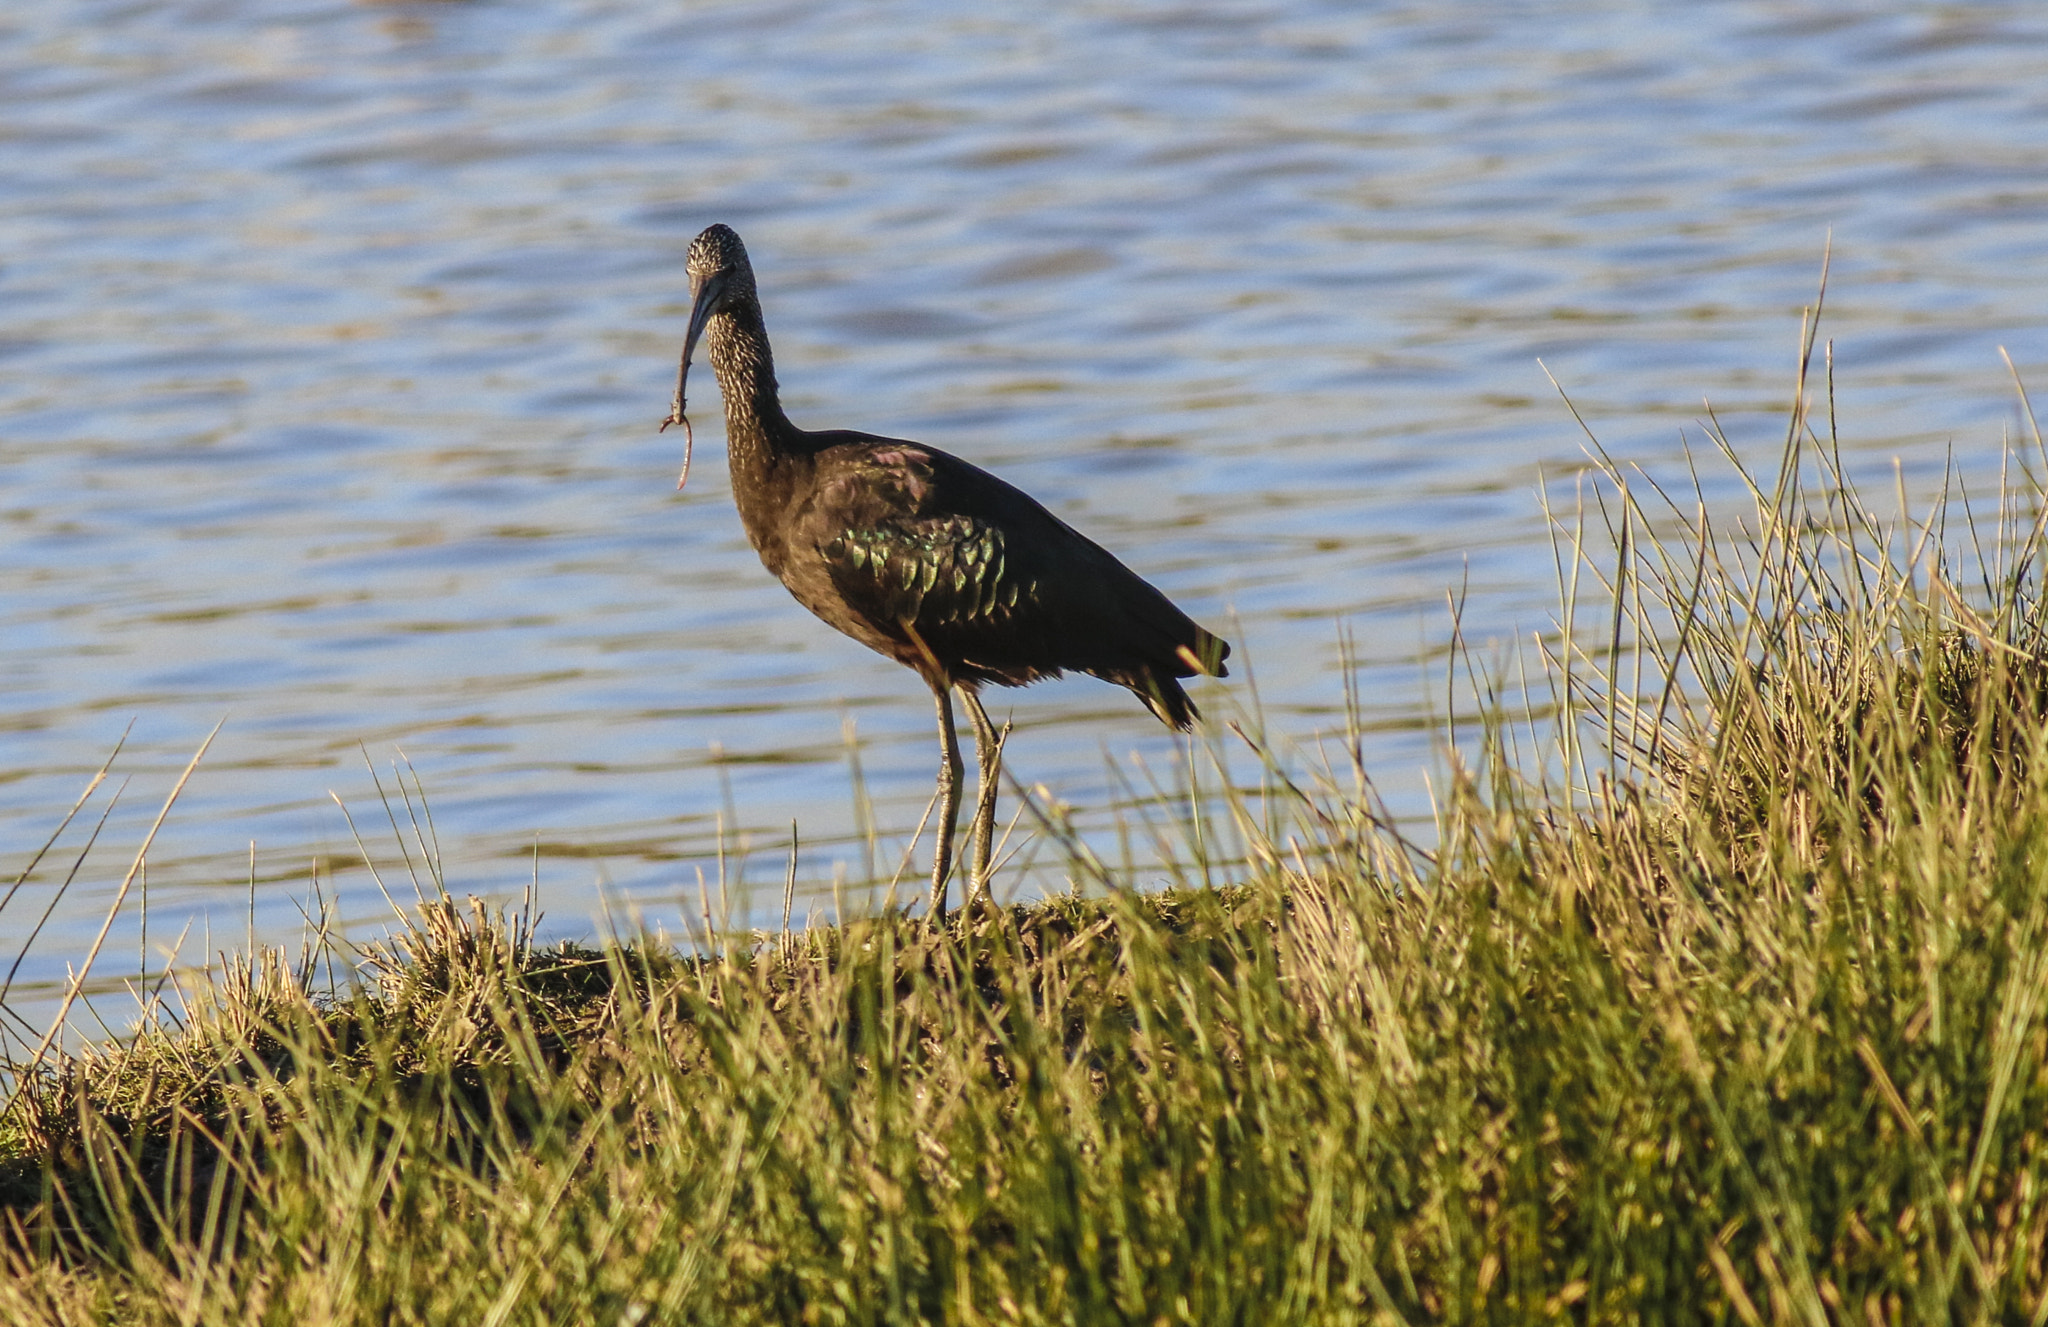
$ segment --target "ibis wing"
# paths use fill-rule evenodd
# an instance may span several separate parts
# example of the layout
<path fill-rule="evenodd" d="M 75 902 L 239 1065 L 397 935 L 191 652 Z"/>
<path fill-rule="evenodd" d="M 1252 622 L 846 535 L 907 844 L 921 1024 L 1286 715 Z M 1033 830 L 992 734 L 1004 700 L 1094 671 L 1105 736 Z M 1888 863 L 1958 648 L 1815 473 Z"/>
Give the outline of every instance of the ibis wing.
<path fill-rule="evenodd" d="M 1010 484 L 936 448 L 858 435 L 835 435 L 858 439 L 817 453 L 818 480 L 798 524 L 827 569 L 839 602 L 858 613 L 874 633 L 899 640 L 959 676 L 1018 684 L 1076 669 L 1123 682 L 1137 674 L 1189 675 L 1178 647 L 1206 654 L 1212 638 L 1121 562 Z"/>
<path fill-rule="evenodd" d="M 928 448 L 903 444 L 842 449 L 847 455 L 822 455 L 820 481 L 801 523 L 845 602 L 878 627 L 911 626 L 933 649 L 971 650 L 978 638 L 1004 635 L 1020 616 L 1042 606 L 1044 551 L 1029 529 L 1019 529 L 1020 513 L 1012 503 L 992 502 L 984 487 L 1002 482 Z"/>

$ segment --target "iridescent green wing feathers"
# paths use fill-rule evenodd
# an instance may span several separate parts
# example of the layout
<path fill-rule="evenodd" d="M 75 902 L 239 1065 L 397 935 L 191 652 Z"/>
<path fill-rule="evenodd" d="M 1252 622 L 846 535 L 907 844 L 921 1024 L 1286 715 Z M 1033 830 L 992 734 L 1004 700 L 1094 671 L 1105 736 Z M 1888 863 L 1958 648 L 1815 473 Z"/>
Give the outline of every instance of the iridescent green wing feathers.
<path fill-rule="evenodd" d="M 843 530 L 820 548 L 842 586 L 860 583 L 864 596 L 890 620 L 934 627 L 1000 620 L 1036 597 L 1037 583 L 1012 575 L 1003 530 L 962 515 L 918 521 L 900 521 L 877 527 Z"/>
<path fill-rule="evenodd" d="M 996 629 L 1035 606 L 1041 593 L 1043 551 L 1032 542 L 1015 549 L 1006 526 L 1019 520 L 1019 513 L 998 511 L 1008 493 L 979 491 L 1009 487 L 927 448 L 903 445 L 838 447 L 820 456 L 821 483 L 804 519 L 841 595 L 877 625 L 913 624 L 920 632 L 952 636 L 963 630 Z"/>
<path fill-rule="evenodd" d="M 796 533 L 831 583 L 830 602 L 859 620 L 843 627 L 913 667 L 937 665 L 955 680 L 1019 685 L 1076 669 L 1131 687 L 1168 722 L 1184 728 L 1195 712 L 1172 679 L 1220 668 L 1228 647 L 1192 622 L 1152 586 L 1014 486 L 936 449 L 854 434 L 812 435 L 832 441 L 815 453 L 816 479 L 796 521 Z"/>

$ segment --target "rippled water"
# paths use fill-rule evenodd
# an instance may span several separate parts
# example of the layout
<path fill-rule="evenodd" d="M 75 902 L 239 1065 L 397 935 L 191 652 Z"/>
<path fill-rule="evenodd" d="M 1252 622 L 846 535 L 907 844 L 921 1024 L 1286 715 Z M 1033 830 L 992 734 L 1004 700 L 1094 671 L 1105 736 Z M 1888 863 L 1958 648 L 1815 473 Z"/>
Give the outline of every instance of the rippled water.
<path fill-rule="evenodd" d="M 1019 482 L 1239 643 L 1272 729 L 1302 740 L 1339 722 L 1341 624 L 1353 631 L 1374 769 L 1400 809 L 1420 808 L 1449 590 L 1469 577 L 1468 635 L 1509 639 L 1547 624 L 1555 573 L 1536 490 L 1580 464 L 1580 435 L 1537 362 L 1556 375 L 1614 453 L 1669 467 L 1709 398 L 1732 436 L 1771 455 L 1827 238 L 1843 436 L 1863 474 L 1924 481 L 1953 443 L 1966 470 L 1991 471 L 2016 409 L 1998 347 L 2047 384 L 2048 20 L 2029 4 L 1605 3 L 1061 3 L 976 19 L 932 2 L 765 4 L 15 0 L 0 16 L 0 667 L 0 856 L 13 874 L 132 723 L 116 772 L 134 780 L 30 967 L 47 978 L 82 950 L 174 773 L 217 719 L 228 722 L 151 854 L 152 944 L 197 917 L 216 947 L 242 940 L 254 840 L 257 926 L 274 939 L 298 935 L 311 864 L 355 852 L 333 791 L 383 852 L 391 836 L 364 763 L 410 759 L 426 789 L 454 889 L 508 893 L 534 877 L 558 927 L 580 931 L 605 895 L 671 918 L 714 862 L 725 779 L 770 912 L 789 820 L 804 824 L 804 906 L 828 907 L 834 867 L 860 877 L 847 729 L 892 842 L 917 821 L 935 766 L 928 700 L 915 678 L 814 623 L 758 566 L 730 505 L 708 372 L 696 403 L 700 465 L 686 494 L 672 492 L 679 440 L 658 434 L 686 309 L 682 250 L 705 223 L 731 222 L 751 245 L 793 417 L 937 442 Z M 1017 719 L 1011 763 L 1107 825 L 1127 756 L 1170 768 L 1174 743 L 1122 692 L 1082 679 L 996 697 Z M 353 922 L 383 909 L 365 872 L 321 879 Z M 19 936 L 49 870 L 0 925 Z"/>

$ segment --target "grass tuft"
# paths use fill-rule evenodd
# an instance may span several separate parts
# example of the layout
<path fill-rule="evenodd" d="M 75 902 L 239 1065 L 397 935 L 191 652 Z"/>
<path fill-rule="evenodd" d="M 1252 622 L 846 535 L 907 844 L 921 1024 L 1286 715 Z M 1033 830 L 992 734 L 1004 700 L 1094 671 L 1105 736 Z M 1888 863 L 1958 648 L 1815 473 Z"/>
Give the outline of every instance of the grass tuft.
<path fill-rule="evenodd" d="M 0 1316 L 50 1323 L 573 1323 L 1862 1322 L 2048 1320 L 2048 720 L 2038 494 L 2014 483 L 1968 528 L 1878 518 L 1845 482 L 1831 436 L 1799 413 L 1772 478 L 1754 480 L 1715 432 L 1749 503 L 1715 515 L 1604 458 L 1594 514 L 1561 530 L 1577 584 L 1605 586 L 1604 605 L 1567 601 L 1550 675 L 1559 703 L 1515 722 L 1495 706 L 1455 756 L 1427 848 L 1388 825 L 1360 769 L 1304 775 L 1247 733 L 1265 780 L 1199 825 L 1201 798 L 1161 799 L 1151 829 L 1178 815 L 1184 880 L 1227 874 L 1202 845 L 1242 844 L 1226 885 L 1142 894 L 1076 848 L 1075 870 L 1097 893 L 966 915 L 940 928 L 893 914 L 787 937 L 725 937 L 690 954 L 647 942 L 538 947 L 527 916 L 428 901 L 346 992 L 323 995 L 278 953 L 228 973 L 181 1021 L 26 1071 L 0 1137 Z"/>

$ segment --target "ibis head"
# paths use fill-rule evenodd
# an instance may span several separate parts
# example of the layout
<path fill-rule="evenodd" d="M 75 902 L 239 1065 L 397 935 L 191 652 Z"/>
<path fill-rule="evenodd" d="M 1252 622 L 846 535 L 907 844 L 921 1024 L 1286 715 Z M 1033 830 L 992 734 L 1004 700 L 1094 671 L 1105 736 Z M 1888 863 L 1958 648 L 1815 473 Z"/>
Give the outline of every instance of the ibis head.
<path fill-rule="evenodd" d="M 686 415 L 687 374 L 696 345 L 714 315 L 755 297 L 754 279 L 744 245 L 735 231 L 720 223 L 706 229 L 692 242 L 685 262 L 693 301 L 678 369 L 678 377 L 670 413 L 660 427 L 681 423 L 685 427 L 686 449 L 678 490 L 686 484 L 689 471 L 689 441 L 691 436 Z"/>
<path fill-rule="evenodd" d="M 686 270 L 689 276 L 692 304 L 679 370 L 678 395 L 682 393 L 693 351 L 711 317 L 754 294 L 753 273 L 741 238 L 729 227 L 718 223 L 704 230 L 689 247 Z"/>

